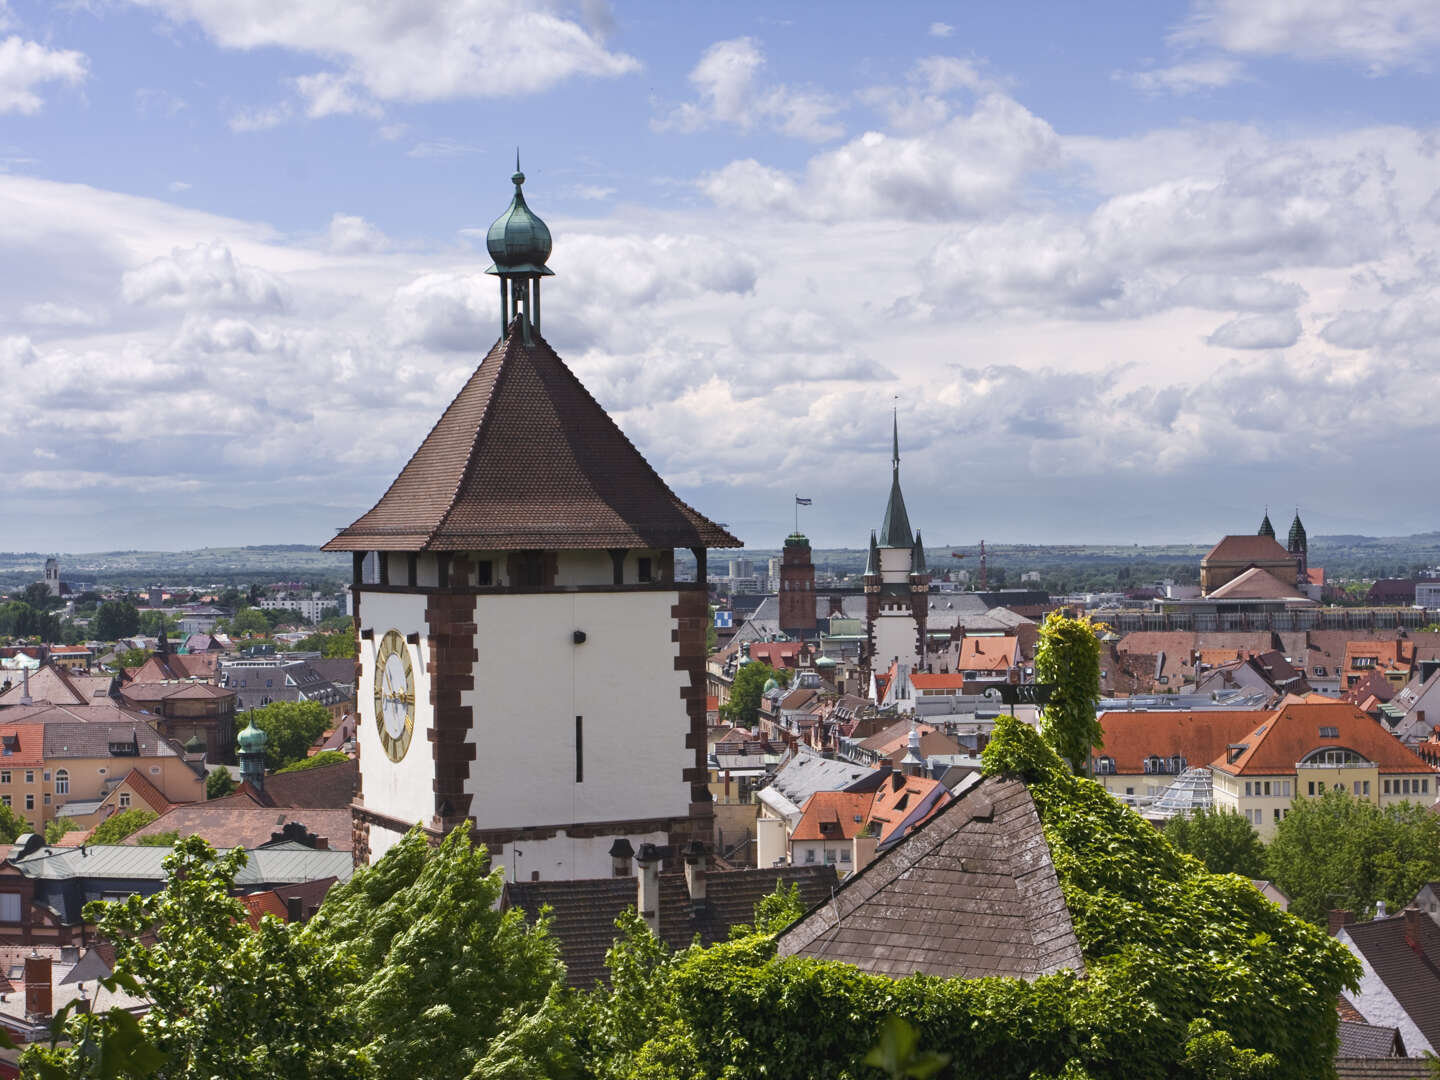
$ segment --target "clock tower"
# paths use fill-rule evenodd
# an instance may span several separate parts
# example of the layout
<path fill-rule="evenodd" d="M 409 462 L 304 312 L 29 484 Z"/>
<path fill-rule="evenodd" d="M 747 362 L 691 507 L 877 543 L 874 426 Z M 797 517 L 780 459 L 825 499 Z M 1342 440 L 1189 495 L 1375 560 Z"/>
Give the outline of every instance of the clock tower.
<path fill-rule="evenodd" d="M 552 244 L 549 229 L 526 205 L 517 161 L 513 199 L 486 237 L 500 294 L 500 337 L 375 506 L 325 545 L 326 550 L 352 552 L 357 640 L 359 785 L 352 808 L 356 861 L 373 862 L 417 822 L 435 839 L 465 823 L 514 879 L 610 877 L 615 841 L 676 845 L 711 836 L 705 721 L 706 549 L 742 546 L 739 540 L 677 498 L 542 337 L 540 290 Z M 675 549 L 690 549 L 698 565 L 695 582 L 676 580 Z"/>

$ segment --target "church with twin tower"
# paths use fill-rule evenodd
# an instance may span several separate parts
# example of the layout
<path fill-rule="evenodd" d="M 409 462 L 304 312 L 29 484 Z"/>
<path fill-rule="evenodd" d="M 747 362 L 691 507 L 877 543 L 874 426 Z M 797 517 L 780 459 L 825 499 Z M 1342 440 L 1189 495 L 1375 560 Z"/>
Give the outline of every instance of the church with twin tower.
<path fill-rule="evenodd" d="M 613 848 L 709 842 L 712 809 L 707 786 L 704 660 L 707 623 L 706 549 L 743 546 L 739 540 L 677 497 L 542 337 L 541 287 L 553 243 L 547 226 L 527 205 L 517 160 L 512 202 L 487 233 L 499 297 L 499 338 L 374 507 L 324 545 L 326 550 L 352 552 L 357 652 L 359 781 L 351 812 L 357 862 L 373 863 L 417 822 L 433 838 L 465 825 L 513 880 L 610 877 Z M 698 565 L 695 581 L 676 580 L 675 550 L 690 549 Z"/>

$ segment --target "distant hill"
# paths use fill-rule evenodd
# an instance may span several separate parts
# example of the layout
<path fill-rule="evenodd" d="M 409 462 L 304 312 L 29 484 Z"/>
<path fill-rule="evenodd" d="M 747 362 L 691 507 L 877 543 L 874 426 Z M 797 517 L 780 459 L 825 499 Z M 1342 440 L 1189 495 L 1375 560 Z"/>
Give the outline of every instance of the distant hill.
<path fill-rule="evenodd" d="M 348 581 L 352 570 L 349 553 L 326 553 L 313 546 L 288 544 L 214 548 L 175 552 L 134 550 L 59 554 L 62 576 L 65 581 L 92 580 L 102 584 L 136 586 L 156 583 L 190 585 L 223 585 L 290 580 L 318 581 L 325 580 Z M 47 554 L 41 553 L 0 553 L 0 586 L 12 587 L 40 579 Z"/>

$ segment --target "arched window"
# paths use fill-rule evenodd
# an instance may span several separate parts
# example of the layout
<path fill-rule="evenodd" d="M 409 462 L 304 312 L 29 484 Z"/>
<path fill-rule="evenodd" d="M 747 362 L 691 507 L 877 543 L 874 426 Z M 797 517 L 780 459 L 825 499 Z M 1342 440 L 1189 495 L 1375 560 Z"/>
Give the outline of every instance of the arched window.
<path fill-rule="evenodd" d="M 67 795 L 69 790 L 69 781 L 68 770 L 64 769 L 57 769 L 54 777 L 55 795 Z"/>

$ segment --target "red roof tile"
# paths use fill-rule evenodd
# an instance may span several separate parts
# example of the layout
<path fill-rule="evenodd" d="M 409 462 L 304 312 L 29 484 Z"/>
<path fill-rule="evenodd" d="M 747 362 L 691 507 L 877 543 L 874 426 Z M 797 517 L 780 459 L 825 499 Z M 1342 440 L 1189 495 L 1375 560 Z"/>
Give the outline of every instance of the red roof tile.
<path fill-rule="evenodd" d="M 325 545 L 325 550 L 492 550 L 629 547 L 639 548 L 738 547 L 742 542 L 677 498 L 542 337 L 526 345 L 516 323 L 494 346 L 376 505 Z"/>
<path fill-rule="evenodd" d="M 1377 765 L 1380 773 L 1428 773 L 1434 770 L 1371 717 L 1349 703 L 1336 702 L 1324 704 L 1296 703 L 1286 704 L 1246 734 L 1230 741 L 1246 744 L 1247 748 L 1230 763 L 1222 750 L 1211 763 L 1214 768 L 1236 775 L 1270 775 L 1294 773 L 1296 765 L 1314 751 L 1329 748 L 1352 750 Z M 1336 729 L 1337 736 L 1321 736 L 1321 727 Z"/>
<path fill-rule="evenodd" d="M 791 841 L 849 840 L 860 832 L 868 820 L 874 797 L 874 792 L 816 791 L 806 802 L 800 819 L 791 835 Z"/>
<path fill-rule="evenodd" d="M 1163 758 L 1182 757 L 1192 766 L 1202 766 L 1223 755 L 1227 745 L 1239 741 L 1272 714 L 1268 711 L 1214 711 L 1105 712 L 1098 717 L 1104 734 L 1104 745 L 1094 755 L 1111 757 L 1115 763 L 1115 772 L 1125 774 L 1143 773 L 1145 759 L 1152 756 Z"/>
<path fill-rule="evenodd" d="M 1287 560 L 1293 563 L 1295 558 L 1272 537 L 1257 535 L 1231 535 L 1222 538 L 1203 558 L 1202 563 L 1217 562 L 1263 563 Z"/>

